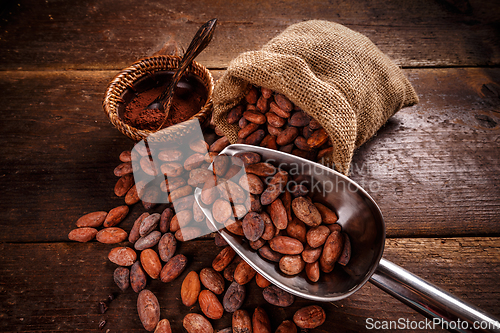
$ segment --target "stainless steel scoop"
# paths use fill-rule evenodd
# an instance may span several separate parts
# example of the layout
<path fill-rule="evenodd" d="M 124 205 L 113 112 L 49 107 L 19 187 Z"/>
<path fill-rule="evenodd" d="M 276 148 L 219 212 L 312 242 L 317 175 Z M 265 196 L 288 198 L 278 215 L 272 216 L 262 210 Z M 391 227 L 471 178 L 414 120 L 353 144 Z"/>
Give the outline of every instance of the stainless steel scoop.
<path fill-rule="evenodd" d="M 463 332 L 475 331 L 500 332 L 500 323 L 498 319 L 476 307 L 463 301 L 396 265 L 382 258 L 386 233 L 384 220 L 380 209 L 371 197 L 357 184 L 343 175 L 329 168 L 302 158 L 278 151 L 259 147 L 240 144 L 235 144 L 227 147 L 220 153 L 232 156 L 240 152 L 255 152 L 260 154 L 263 161 L 269 162 L 287 171 L 295 181 L 305 183 L 311 190 L 313 201 L 323 203 L 335 208 L 339 218 L 338 222 L 350 237 L 352 250 L 351 258 L 347 266 L 337 265 L 332 273 L 323 274 L 318 282 L 312 283 L 306 278 L 304 272 L 295 276 L 287 276 L 280 271 L 277 264 L 261 258 L 257 252 L 251 248 L 246 240 L 223 229 L 217 230 L 233 249 L 251 266 L 259 273 L 275 285 L 299 297 L 316 301 L 336 301 L 347 297 L 356 292 L 368 281 L 395 297 L 449 330 Z M 215 229 L 221 226 L 213 219 L 210 207 L 205 206 L 200 199 L 201 189 L 197 188 L 195 192 L 195 199 Z M 477 329 L 472 329 L 475 322 L 483 324 Z M 463 321 L 468 322 L 466 330 Z M 457 327 L 457 321 L 463 325 Z"/>

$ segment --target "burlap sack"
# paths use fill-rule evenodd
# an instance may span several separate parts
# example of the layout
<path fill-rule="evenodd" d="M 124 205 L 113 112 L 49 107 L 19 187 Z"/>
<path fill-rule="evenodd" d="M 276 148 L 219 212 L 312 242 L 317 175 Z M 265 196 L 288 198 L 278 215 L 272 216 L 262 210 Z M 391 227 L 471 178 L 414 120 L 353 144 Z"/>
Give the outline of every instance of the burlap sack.
<path fill-rule="evenodd" d="M 330 136 L 334 150 L 331 157 L 337 171 L 348 174 L 354 150 L 373 136 L 376 132 L 392 115 L 403 107 L 414 105 L 419 101 L 413 88 L 401 70 L 365 36 L 338 24 L 325 21 L 313 20 L 292 25 L 265 45 L 261 50 L 243 53 L 233 60 L 225 73 L 216 84 L 213 95 L 214 113 L 214 122 L 224 133 L 232 144 L 237 141 L 238 126 L 227 124 L 226 115 L 229 110 L 240 102 L 252 85 L 268 88 L 285 95 L 295 104 L 319 122 Z"/>

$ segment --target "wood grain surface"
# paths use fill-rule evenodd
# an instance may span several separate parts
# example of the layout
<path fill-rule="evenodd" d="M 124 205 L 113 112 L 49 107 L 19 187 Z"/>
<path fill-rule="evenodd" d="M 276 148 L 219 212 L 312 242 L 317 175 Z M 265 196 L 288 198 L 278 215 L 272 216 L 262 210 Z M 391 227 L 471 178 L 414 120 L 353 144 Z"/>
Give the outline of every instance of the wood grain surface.
<path fill-rule="evenodd" d="M 107 321 L 104 331 L 109 328 L 111 332 L 144 332 L 136 311 L 137 294 L 130 288 L 122 293 L 113 282 L 113 271 L 117 266 L 107 260 L 107 255 L 112 246 L 93 242 L 85 244 L 66 243 L 34 244 L 2 244 L 0 250 L 3 260 L 0 270 L 0 295 L 1 315 L 0 328 L 2 332 L 25 332 L 36 331 L 67 332 L 80 330 L 87 331 L 99 331 L 98 325 L 101 318 Z M 500 273 L 500 238 L 419 238 L 393 239 L 387 241 L 384 257 L 412 272 L 418 272 L 420 276 L 495 315 L 500 315 L 500 310 L 497 305 L 500 297 L 498 277 Z M 425 321 L 425 318 L 369 283 L 356 293 L 341 301 L 321 304 L 327 314 L 327 323 L 310 332 L 326 333 L 335 331 L 344 332 L 356 332 L 371 331 L 366 328 L 368 318 L 381 321 L 396 321 L 400 318 L 411 321 Z M 201 313 L 198 305 L 189 308 L 183 305 L 180 299 L 180 288 L 183 279 L 190 270 L 199 271 L 210 264 L 220 250 L 211 240 L 199 240 L 181 244 L 178 251 L 186 255 L 189 263 L 183 274 L 171 283 L 148 280 L 148 288 L 158 297 L 161 309 L 161 318 L 167 318 L 171 323 L 174 332 L 182 332 L 182 318 L 189 312 Z M 252 280 L 246 287 L 248 292 L 243 307 L 250 312 L 259 304 L 270 314 L 273 330 L 285 319 L 291 319 L 295 311 L 314 302 L 297 298 L 289 308 L 278 308 L 266 303 L 258 286 Z M 110 293 L 116 296 L 105 313 L 101 315 L 98 310 L 98 302 L 106 299 Z M 231 325 L 231 316 L 226 312 L 221 320 L 211 321 L 217 330 Z"/>
<path fill-rule="evenodd" d="M 167 41 L 175 41 L 183 48 L 187 48 L 198 27 L 210 19 L 218 17 L 219 21 L 213 42 L 197 59 L 209 68 L 225 68 L 231 59 L 243 52 L 257 49 L 292 24 L 311 19 L 319 19 L 337 22 L 366 35 L 399 65 L 407 67 L 450 66 L 487 66 L 498 65 L 500 61 L 500 50 L 497 18 L 498 6 L 494 0 L 464 0 L 465 6 L 460 6 L 458 1 L 432 1 L 393 0 L 381 2 L 372 0 L 365 0 L 354 3 L 348 0 L 334 1 L 287 1 L 283 2 L 263 1 L 197 1 L 196 6 L 184 1 L 171 1 L 125 2 L 117 0 L 104 0 L 88 2 L 74 2 L 60 1 L 40 2 L 24 1 L 8 1 L 0 23 L 0 69 L 8 70 L 71 69 L 122 69 L 139 58 L 150 56 L 161 48 Z"/>

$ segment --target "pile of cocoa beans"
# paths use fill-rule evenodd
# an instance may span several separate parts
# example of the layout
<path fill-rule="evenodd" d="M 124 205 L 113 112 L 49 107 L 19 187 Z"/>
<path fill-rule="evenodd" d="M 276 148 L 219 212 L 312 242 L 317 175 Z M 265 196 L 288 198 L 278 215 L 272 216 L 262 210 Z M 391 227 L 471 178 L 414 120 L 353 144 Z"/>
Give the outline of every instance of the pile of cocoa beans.
<path fill-rule="evenodd" d="M 295 105 L 285 96 L 269 89 L 252 86 L 241 103 L 230 110 L 227 114 L 227 122 L 239 126 L 237 143 L 241 143 L 260 146 L 285 152 L 311 160 L 320 161 L 326 156 L 331 155 L 333 151 L 332 144 L 327 133 L 318 122 Z"/>
<path fill-rule="evenodd" d="M 261 204 L 261 198 L 266 189 L 265 176 L 257 176 L 258 172 L 250 172 L 235 183 L 232 178 L 245 167 L 255 170 L 261 167 L 261 162 L 249 163 L 250 156 L 239 156 L 234 164 L 230 158 L 217 154 L 229 144 L 228 138 L 212 136 L 210 140 L 195 139 L 189 142 L 190 151 L 183 152 L 173 147 L 156 151 L 137 145 L 132 151 L 125 151 L 120 154 L 120 163 L 113 172 L 118 178 L 113 192 L 124 199 L 125 203 L 108 211 L 97 211 L 86 214 L 76 221 L 76 228 L 67 235 L 70 240 L 85 242 L 96 240 L 102 243 L 116 245 L 108 252 L 108 259 L 117 266 L 113 273 L 114 282 L 124 292 L 130 288 L 138 294 L 137 307 L 140 321 L 146 330 L 158 333 L 168 333 L 172 331 L 169 320 L 160 318 L 160 306 L 157 298 L 147 287 L 150 280 L 158 280 L 167 283 L 179 277 L 188 266 L 188 260 L 182 253 L 178 253 L 178 243 L 197 237 L 212 227 L 194 200 L 193 192 L 195 187 L 203 187 L 203 197 L 210 196 L 225 207 L 228 203 L 233 223 L 223 223 L 231 232 L 240 233 L 244 224 L 253 246 L 263 252 L 267 246 L 270 254 L 281 255 L 264 242 L 264 235 L 253 229 L 250 216 L 258 212 L 265 222 L 265 228 L 272 239 L 282 237 L 292 237 L 293 232 L 275 226 L 276 216 L 265 213 L 266 208 L 272 204 Z M 241 309 L 246 294 L 245 285 L 253 279 L 263 290 L 263 297 L 269 303 L 279 307 L 290 306 L 294 301 L 294 296 L 272 285 L 245 262 L 216 233 L 215 244 L 224 248 L 210 266 L 198 272 L 189 272 L 184 279 L 181 292 L 182 302 L 186 305 L 198 303 L 203 314 L 190 313 L 183 319 L 183 326 L 189 332 L 214 332 L 210 320 L 217 320 L 226 312 L 233 313 L 232 327 L 218 332 L 245 332 L 252 326 L 254 332 L 271 332 L 268 316 L 261 307 L 257 308 L 251 317 L 247 310 Z M 275 332 L 297 332 L 297 328 L 313 328 L 322 324 L 327 316 L 321 308 L 315 305 L 298 310 L 291 320 L 284 321 Z M 147 211 L 136 218 L 130 230 L 126 231 L 120 224 L 128 218 L 130 207 L 138 203 Z M 135 183 L 133 172 L 152 176 L 165 175 L 164 181 L 151 184 Z M 291 195 L 302 197 L 307 194 L 307 189 L 298 186 L 294 190 L 281 193 L 279 198 L 288 197 L 292 203 Z M 226 289 L 224 279 L 229 281 L 230 285 Z M 213 171 L 207 168 L 213 161 Z M 100 328 L 105 325 L 105 321 L 101 321 Z M 269 177 L 283 172 L 278 171 Z M 226 215 L 225 209 L 219 212 Z M 260 179 L 260 186 L 255 177 Z M 247 222 L 243 223 L 248 214 Z"/>
<path fill-rule="evenodd" d="M 337 223 L 337 215 L 332 209 L 321 203 L 312 201 L 308 190 L 305 186 L 294 181 L 285 170 L 281 170 L 272 164 L 261 160 L 261 156 L 253 152 L 244 152 L 231 156 L 220 155 L 214 158 L 213 169 L 219 184 L 205 183 L 201 193 L 201 201 L 211 208 L 214 220 L 231 233 L 246 237 L 251 247 L 267 260 L 279 262 L 279 267 L 282 272 L 289 275 L 295 275 L 305 270 L 307 278 L 314 283 L 320 279 L 320 272 L 329 273 L 333 270 L 336 263 L 346 265 L 350 258 L 351 249 L 349 237 Z"/>

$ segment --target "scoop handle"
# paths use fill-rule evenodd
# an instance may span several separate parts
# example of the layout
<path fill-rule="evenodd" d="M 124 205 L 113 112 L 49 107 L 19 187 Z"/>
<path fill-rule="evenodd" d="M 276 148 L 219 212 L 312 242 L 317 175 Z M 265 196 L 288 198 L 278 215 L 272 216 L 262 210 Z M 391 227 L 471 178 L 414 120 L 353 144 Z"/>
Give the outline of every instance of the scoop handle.
<path fill-rule="evenodd" d="M 442 289 L 415 275 L 393 263 L 381 258 L 378 268 L 372 276 L 370 282 L 391 295 L 429 318 L 436 328 L 441 327 L 450 331 L 457 332 L 500 332 L 500 320 L 482 310 L 477 307 L 462 300 Z"/>

